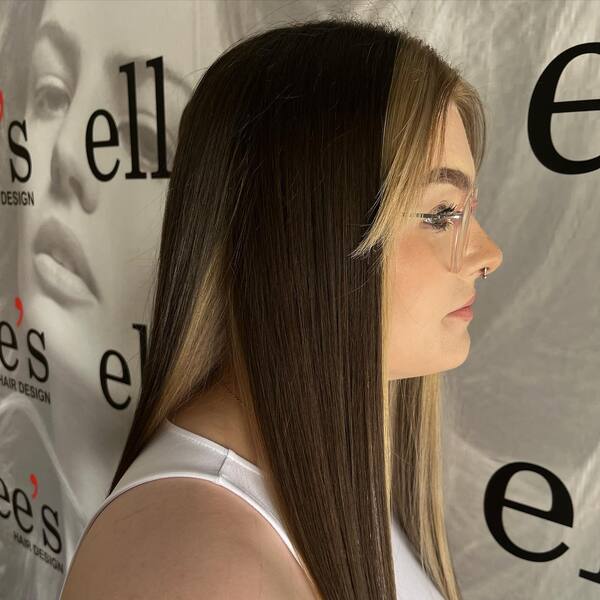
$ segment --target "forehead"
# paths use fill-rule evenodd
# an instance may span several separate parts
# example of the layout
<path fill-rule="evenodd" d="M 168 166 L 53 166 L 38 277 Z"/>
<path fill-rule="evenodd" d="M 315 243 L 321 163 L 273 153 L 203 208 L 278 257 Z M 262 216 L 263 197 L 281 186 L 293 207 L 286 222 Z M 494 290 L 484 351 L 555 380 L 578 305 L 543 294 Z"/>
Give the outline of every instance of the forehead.
<path fill-rule="evenodd" d="M 166 2 L 140 2 L 136 0 L 122 0 L 111 4 L 109 11 L 104 1 L 70 2 L 49 0 L 45 5 L 38 29 L 48 22 L 58 23 L 57 28 L 67 33 L 63 37 L 73 41 L 72 48 L 83 64 L 91 64 L 92 57 L 103 62 L 109 57 L 146 55 L 150 57 L 165 56 L 165 63 L 192 87 L 197 77 L 195 59 L 192 49 L 194 45 L 193 6 L 189 1 L 173 0 Z"/>
<path fill-rule="evenodd" d="M 455 103 L 451 102 L 446 115 L 446 127 L 442 150 L 441 165 L 459 170 L 467 174 L 471 181 L 474 181 L 476 174 L 474 161 L 469 144 L 465 129 L 461 118 Z"/>

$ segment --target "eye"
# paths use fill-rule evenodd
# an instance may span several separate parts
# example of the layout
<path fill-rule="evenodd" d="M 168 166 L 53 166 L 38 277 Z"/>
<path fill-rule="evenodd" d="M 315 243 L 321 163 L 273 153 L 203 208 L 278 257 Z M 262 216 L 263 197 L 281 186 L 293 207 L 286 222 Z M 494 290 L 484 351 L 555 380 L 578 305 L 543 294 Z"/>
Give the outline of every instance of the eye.
<path fill-rule="evenodd" d="M 443 203 L 436 207 L 433 212 L 436 216 L 430 219 L 424 220 L 422 221 L 437 232 L 441 232 L 445 231 L 452 226 L 452 219 L 446 217 L 456 211 L 456 205 Z"/>
<path fill-rule="evenodd" d="M 37 114 L 44 117 L 52 116 L 59 112 L 62 112 L 64 107 L 68 106 L 68 96 L 62 88 L 55 85 L 41 85 L 35 90 L 34 99 L 34 109 Z"/>

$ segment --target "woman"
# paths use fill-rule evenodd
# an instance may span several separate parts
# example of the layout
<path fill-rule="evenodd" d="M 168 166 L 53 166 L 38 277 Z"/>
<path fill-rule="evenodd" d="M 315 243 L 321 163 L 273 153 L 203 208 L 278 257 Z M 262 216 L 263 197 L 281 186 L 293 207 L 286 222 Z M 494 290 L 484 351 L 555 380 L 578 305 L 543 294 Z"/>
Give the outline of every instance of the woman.
<path fill-rule="evenodd" d="M 164 217 L 149 350 L 134 421 L 108 497 L 84 534 L 64 587 L 63 599 L 107 597 L 136 592 L 144 597 L 247 598 L 460 598 L 447 543 L 443 513 L 439 435 L 440 373 L 463 364 L 468 354 L 470 309 L 456 311 L 472 300 L 476 280 L 499 268 L 503 255 L 472 214 L 477 202 L 475 182 L 484 154 L 485 120 L 478 93 L 429 46 L 401 30 L 347 19 L 310 22 L 271 30 L 238 42 L 209 67 L 183 112 Z"/>

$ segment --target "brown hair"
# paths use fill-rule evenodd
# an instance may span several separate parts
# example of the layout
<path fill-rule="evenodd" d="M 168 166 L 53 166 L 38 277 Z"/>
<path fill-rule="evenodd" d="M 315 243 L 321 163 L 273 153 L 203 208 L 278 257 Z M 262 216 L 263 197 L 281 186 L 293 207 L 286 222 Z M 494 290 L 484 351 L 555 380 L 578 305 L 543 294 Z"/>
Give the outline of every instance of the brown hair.
<path fill-rule="evenodd" d="M 440 374 L 388 382 L 386 344 L 387 263 L 391 239 L 405 224 L 403 213 L 415 210 L 427 172 L 439 158 L 446 108 L 454 100 L 462 117 L 478 170 L 485 145 L 484 111 L 476 91 L 427 44 L 397 28 L 347 18 L 294 24 L 253 35 L 233 45 L 208 68 L 183 112 L 164 216 L 148 357 L 143 369 L 141 390 L 131 429 L 109 494 L 164 419 L 217 381 L 230 365 L 252 426 L 261 460 L 273 477 L 273 495 L 283 524 L 321 598 L 340 599 L 396 599 L 391 540 L 391 519 L 396 517 L 427 573 L 447 600 L 460 599 L 447 542 L 442 497 L 440 442 Z"/>

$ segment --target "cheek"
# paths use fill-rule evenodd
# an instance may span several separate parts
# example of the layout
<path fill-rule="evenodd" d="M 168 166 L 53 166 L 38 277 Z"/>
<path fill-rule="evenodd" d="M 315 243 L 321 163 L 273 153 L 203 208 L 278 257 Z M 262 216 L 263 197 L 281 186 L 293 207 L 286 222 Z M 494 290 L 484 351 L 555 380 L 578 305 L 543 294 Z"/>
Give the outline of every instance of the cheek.
<path fill-rule="evenodd" d="M 443 312 L 445 298 L 442 288 L 447 276 L 446 269 L 439 255 L 439 250 L 420 232 L 396 243 L 390 263 L 389 284 L 389 312 L 391 323 L 401 322 L 422 328 L 428 328 L 441 319 L 448 311 Z"/>
<path fill-rule="evenodd" d="M 388 316 L 389 379 L 419 376 L 443 371 L 457 366 L 464 361 L 468 347 L 468 338 L 465 334 L 466 328 L 458 323 L 449 323 L 444 320 L 451 308 L 452 294 L 447 292 L 451 288 L 452 276 L 440 254 L 439 248 L 421 235 L 416 235 L 395 246 L 393 258 L 390 262 Z"/>
<path fill-rule="evenodd" d="M 17 241 L 19 268 L 21 268 L 21 260 L 28 259 L 33 252 L 33 239 L 40 225 L 39 220 L 39 213 L 32 210 L 28 210 L 26 211 L 21 211 L 18 219 L 17 228 L 18 226 Z"/>

